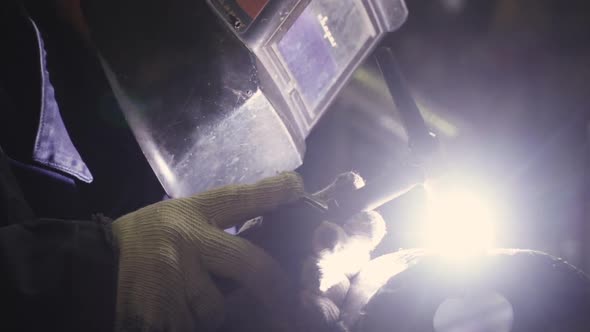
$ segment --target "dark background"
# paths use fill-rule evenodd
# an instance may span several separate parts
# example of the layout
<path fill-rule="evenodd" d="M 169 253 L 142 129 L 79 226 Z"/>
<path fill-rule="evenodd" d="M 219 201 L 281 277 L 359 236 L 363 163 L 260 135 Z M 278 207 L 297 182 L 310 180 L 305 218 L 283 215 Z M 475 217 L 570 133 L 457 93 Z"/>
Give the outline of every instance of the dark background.
<path fill-rule="evenodd" d="M 497 242 L 498 246 L 539 249 L 561 257 L 590 272 L 590 157 L 590 94 L 590 6 L 587 1 L 512 0 L 482 1 L 448 0 L 408 0 L 409 17 L 406 23 L 384 42 L 394 48 L 406 78 L 428 124 L 440 138 L 449 170 L 468 174 L 476 179 L 472 186 L 484 185 L 498 203 Z M 359 71 L 308 139 L 306 160 L 302 170 L 310 189 L 316 189 L 328 183 L 333 174 L 356 169 L 369 180 L 381 172 L 394 172 L 396 163 L 402 162 L 407 154 L 405 147 L 405 134 L 389 100 L 384 95 L 384 87 L 370 60 Z M 423 206 L 423 194 L 419 189 L 380 210 L 395 227 L 390 228 L 381 250 L 413 246 L 412 221 Z"/>

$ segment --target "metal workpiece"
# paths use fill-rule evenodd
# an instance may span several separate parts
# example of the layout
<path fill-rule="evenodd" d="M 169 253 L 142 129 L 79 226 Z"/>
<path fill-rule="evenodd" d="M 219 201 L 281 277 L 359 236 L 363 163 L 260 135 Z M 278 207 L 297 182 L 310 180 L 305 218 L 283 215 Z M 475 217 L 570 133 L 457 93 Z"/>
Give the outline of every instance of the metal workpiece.
<path fill-rule="evenodd" d="M 590 304 L 590 279 L 579 270 L 561 259 L 538 251 L 518 249 L 493 249 L 468 261 L 453 261 L 434 252 L 422 249 L 407 249 L 375 258 L 363 268 L 353 281 L 341 312 L 342 323 L 349 331 L 366 332 L 389 331 L 434 331 L 439 332 L 456 330 L 505 331 L 517 332 L 542 330 L 587 331 L 590 326 L 587 309 Z M 541 312 L 544 319 L 538 319 Z"/>

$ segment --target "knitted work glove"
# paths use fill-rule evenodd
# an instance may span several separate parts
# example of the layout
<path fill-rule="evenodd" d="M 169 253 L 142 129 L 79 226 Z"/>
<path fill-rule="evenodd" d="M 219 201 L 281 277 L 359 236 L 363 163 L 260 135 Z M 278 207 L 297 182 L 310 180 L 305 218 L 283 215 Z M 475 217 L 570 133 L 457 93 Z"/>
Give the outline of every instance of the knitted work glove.
<path fill-rule="evenodd" d="M 297 173 L 285 173 L 251 185 L 235 185 L 213 190 L 191 197 L 160 202 L 124 216 L 114 222 L 112 228 L 119 252 L 119 267 L 117 301 L 117 331 L 214 331 L 224 319 L 224 298 L 210 277 L 217 276 L 232 279 L 246 288 L 274 317 L 274 331 L 290 331 L 294 325 L 293 308 L 297 299 L 293 295 L 293 305 L 285 306 L 291 293 L 283 273 L 275 261 L 261 249 L 244 239 L 224 233 L 224 229 L 260 215 L 299 198 L 304 194 L 302 182 Z"/>
<path fill-rule="evenodd" d="M 369 211 L 360 213 L 346 220 L 323 220 L 316 210 L 300 202 L 289 207 L 275 210 L 269 214 L 245 224 L 239 234 L 267 250 L 282 266 L 296 282 L 299 296 L 303 330 L 318 332 L 331 331 L 339 326 L 341 315 L 340 308 L 350 288 L 350 281 L 370 259 L 370 253 L 385 235 L 386 227 L 384 220 L 377 212 Z M 272 331 L 268 324 L 268 313 L 261 310 L 253 293 L 242 290 L 229 295 L 226 299 L 228 318 L 224 323 L 222 332 L 247 331 Z M 310 196 L 317 202 L 327 204 L 331 201 L 335 201 L 364 185 L 363 179 L 357 174 L 351 172 L 340 175 L 330 186 Z"/>
<path fill-rule="evenodd" d="M 370 254 L 381 241 L 386 233 L 386 225 L 381 215 L 374 211 L 363 211 L 346 220 L 324 220 L 313 232 L 311 244 L 312 252 L 305 261 L 301 273 L 301 278 L 303 291 L 302 300 L 311 322 L 316 324 L 315 331 L 343 331 L 339 322 L 342 318 L 341 307 L 348 294 L 352 280 L 357 274 L 370 260 Z M 316 199 L 324 201 L 337 200 L 342 194 L 362 188 L 365 184 L 363 179 L 356 173 L 350 172 L 342 174 L 328 187 L 314 195 Z"/>

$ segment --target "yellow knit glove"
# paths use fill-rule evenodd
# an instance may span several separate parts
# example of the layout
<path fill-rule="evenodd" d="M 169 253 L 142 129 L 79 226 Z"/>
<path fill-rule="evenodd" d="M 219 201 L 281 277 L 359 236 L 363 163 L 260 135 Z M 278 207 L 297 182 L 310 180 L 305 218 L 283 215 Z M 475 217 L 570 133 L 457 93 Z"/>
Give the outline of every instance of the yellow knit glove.
<path fill-rule="evenodd" d="M 124 216 L 114 222 L 112 229 L 119 251 L 119 267 L 117 301 L 117 331 L 212 331 L 218 327 L 224 318 L 223 297 L 211 279 L 212 275 L 233 279 L 251 291 L 276 318 L 278 325 L 272 328 L 276 331 L 290 331 L 294 325 L 293 308 L 284 305 L 287 297 L 292 295 L 276 262 L 261 249 L 246 240 L 227 234 L 222 230 L 238 223 L 258 216 L 301 197 L 304 192 L 301 178 L 295 173 L 284 173 L 255 184 L 228 186 L 191 197 L 160 202 Z"/>
<path fill-rule="evenodd" d="M 296 279 L 299 296 L 299 308 L 295 307 L 294 311 L 299 310 L 300 324 L 301 330 L 315 332 L 338 331 L 343 326 L 340 321 L 347 313 L 341 314 L 341 308 L 349 293 L 351 281 L 365 264 L 370 260 L 370 253 L 382 240 L 386 231 L 386 225 L 379 213 L 372 211 L 361 212 L 345 220 L 324 220 L 320 222 L 319 215 L 314 216 L 307 204 L 296 204 L 290 208 L 277 210 L 259 220 L 249 221 L 240 231 L 242 236 L 268 250 L 291 274 L 291 279 Z M 273 331 L 267 310 L 260 310 L 258 302 L 251 292 L 240 290 L 226 296 L 227 319 L 224 323 L 224 331 Z M 340 175 L 331 185 L 308 197 L 327 206 L 330 201 L 337 201 L 365 185 L 364 181 L 357 173 L 349 172 Z"/>

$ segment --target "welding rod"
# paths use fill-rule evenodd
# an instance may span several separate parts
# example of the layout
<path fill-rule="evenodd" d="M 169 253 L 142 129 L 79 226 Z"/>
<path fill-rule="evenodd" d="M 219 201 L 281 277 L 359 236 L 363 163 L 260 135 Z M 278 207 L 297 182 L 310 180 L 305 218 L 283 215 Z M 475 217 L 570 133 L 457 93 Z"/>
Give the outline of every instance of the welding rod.
<path fill-rule="evenodd" d="M 359 212 L 373 210 L 407 193 L 416 186 L 424 183 L 425 179 L 425 175 L 422 168 L 415 166 L 404 166 L 396 169 L 391 169 L 387 173 L 373 179 L 368 180 L 365 186 L 352 192 L 348 192 L 340 195 L 335 201 L 335 206 L 330 206 L 327 213 L 330 220 L 339 221 L 344 221 Z"/>

